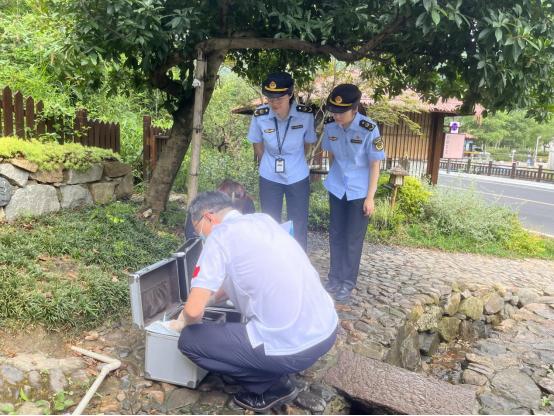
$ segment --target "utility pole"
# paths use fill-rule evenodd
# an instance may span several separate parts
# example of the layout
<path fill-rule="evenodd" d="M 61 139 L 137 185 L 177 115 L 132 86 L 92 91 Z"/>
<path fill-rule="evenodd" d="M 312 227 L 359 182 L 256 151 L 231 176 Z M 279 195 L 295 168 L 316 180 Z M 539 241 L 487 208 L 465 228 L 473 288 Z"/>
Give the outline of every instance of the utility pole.
<path fill-rule="evenodd" d="M 541 138 L 540 134 L 539 136 L 537 136 L 536 144 L 535 149 L 533 163 L 533 165 L 534 167 L 537 162 L 538 149 L 539 141 Z"/>

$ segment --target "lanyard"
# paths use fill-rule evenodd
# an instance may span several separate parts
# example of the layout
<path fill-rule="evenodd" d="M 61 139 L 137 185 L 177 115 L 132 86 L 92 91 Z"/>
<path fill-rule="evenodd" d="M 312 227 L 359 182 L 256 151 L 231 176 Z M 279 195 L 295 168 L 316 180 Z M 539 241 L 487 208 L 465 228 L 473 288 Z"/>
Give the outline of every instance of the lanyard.
<path fill-rule="evenodd" d="M 282 154 L 282 150 L 291 121 L 291 115 L 290 117 L 289 115 L 287 123 L 282 142 L 281 140 L 279 132 L 277 117 L 274 117 L 275 128 L 277 137 L 277 142 L 280 156 Z"/>

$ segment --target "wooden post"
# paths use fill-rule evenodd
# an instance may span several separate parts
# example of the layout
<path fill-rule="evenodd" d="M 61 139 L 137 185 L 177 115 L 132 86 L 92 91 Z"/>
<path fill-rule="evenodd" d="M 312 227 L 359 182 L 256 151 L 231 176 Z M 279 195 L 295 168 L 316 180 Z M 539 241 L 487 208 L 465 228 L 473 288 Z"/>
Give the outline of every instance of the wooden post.
<path fill-rule="evenodd" d="M 12 93 L 10 88 L 6 86 L 3 91 L 2 96 L 2 102 L 3 124 L 3 134 L 6 136 L 13 136 L 13 110 Z"/>
<path fill-rule="evenodd" d="M 491 161 L 489 161 L 487 175 L 490 176 L 491 176 L 492 172 L 492 168 L 493 162 Z"/>
<path fill-rule="evenodd" d="M 438 180 L 440 161 L 443 152 L 444 138 L 443 126 L 444 122 L 444 115 L 437 113 L 431 113 L 431 124 L 430 133 L 431 135 L 428 148 L 427 171 L 431 181 L 431 184 L 436 185 Z"/>
<path fill-rule="evenodd" d="M 511 175 L 509 176 L 513 179 L 515 178 L 516 172 L 517 164 L 518 163 L 514 162 L 512 164 Z"/>
<path fill-rule="evenodd" d="M 541 180 L 542 175 L 543 171 L 543 165 L 539 165 L 536 179 L 537 182 L 540 182 Z"/>
<path fill-rule="evenodd" d="M 24 102 L 22 93 L 19 90 L 14 96 L 14 104 L 15 126 L 15 133 L 17 137 L 21 138 L 25 138 L 24 117 Z"/>
<path fill-rule="evenodd" d="M 150 178 L 150 169 L 149 165 L 150 155 L 150 140 L 151 120 L 151 116 L 143 116 L 143 181 L 148 182 Z"/>
<path fill-rule="evenodd" d="M 201 143 L 202 135 L 202 121 L 204 94 L 204 84 L 206 68 L 206 61 L 202 50 L 197 50 L 197 58 L 195 80 L 201 83 L 196 87 L 193 114 L 192 150 L 187 189 L 188 205 L 192 201 L 197 194 L 198 186 L 198 176 L 200 160 Z"/>
<path fill-rule="evenodd" d="M 447 159 L 447 172 L 448 174 L 451 173 L 451 159 L 449 159 L 451 158 Z"/>

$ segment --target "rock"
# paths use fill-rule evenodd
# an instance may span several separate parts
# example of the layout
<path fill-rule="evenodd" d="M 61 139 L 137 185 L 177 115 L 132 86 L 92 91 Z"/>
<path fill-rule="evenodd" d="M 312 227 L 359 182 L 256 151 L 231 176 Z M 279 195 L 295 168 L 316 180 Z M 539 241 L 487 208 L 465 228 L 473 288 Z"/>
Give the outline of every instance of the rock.
<path fill-rule="evenodd" d="M 307 391 L 302 391 L 297 397 L 295 402 L 301 407 L 308 410 L 312 412 L 320 413 L 324 411 L 326 406 L 325 400 L 321 397 L 311 392 Z"/>
<path fill-rule="evenodd" d="M 502 321 L 501 317 L 498 315 L 487 315 L 485 318 L 485 322 L 492 325 L 493 326 L 498 326 Z"/>
<path fill-rule="evenodd" d="M 444 308 L 445 313 L 450 316 L 454 316 L 458 311 L 460 305 L 461 299 L 461 294 L 456 292 L 457 293 L 453 293 L 449 296 Z"/>
<path fill-rule="evenodd" d="M 185 388 L 179 388 L 170 392 L 167 401 L 166 406 L 169 411 L 175 410 L 196 403 L 200 398 L 201 393 L 198 391 Z"/>
<path fill-rule="evenodd" d="M 133 193 L 134 178 L 133 173 L 128 173 L 130 174 L 125 175 L 116 187 L 115 189 L 116 199 L 126 199 L 131 197 Z"/>
<path fill-rule="evenodd" d="M 12 186 L 7 179 L 4 178 L 0 176 L 0 207 L 2 207 L 8 204 L 13 194 L 14 190 Z"/>
<path fill-rule="evenodd" d="M 473 363 L 469 363 L 468 368 L 466 369 L 468 369 L 483 375 L 487 377 L 488 378 L 492 377 L 494 374 L 494 370 L 487 366 L 481 364 Z"/>
<path fill-rule="evenodd" d="M 64 172 L 64 180 L 68 185 L 74 184 L 78 184 L 94 182 L 98 181 L 101 179 L 103 171 L 103 166 L 100 164 L 94 164 L 88 170 L 84 171 L 78 171 L 71 169 Z"/>
<path fill-rule="evenodd" d="M 30 185 L 26 187 L 19 189 L 15 192 L 10 202 L 5 209 L 6 218 L 9 222 L 22 215 L 41 215 L 51 212 L 55 212 L 59 210 L 60 206 L 55 188 L 48 185 Z"/>
<path fill-rule="evenodd" d="M 88 189 L 82 186 L 78 185 L 69 185 L 60 187 L 61 199 L 61 208 L 66 209 L 71 209 L 83 206 L 92 205 L 93 201 L 92 196 Z"/>
<path fill-rule="evenodd" d="M 63 391 L 67 385 L 67 380 L 65 377 L 63 372 L 58 368 L 50 369 L 49 376 L 49 385 L 52 392 L 57 393 Z"/>
<path fill-rule="evenodd" d="M 96 331 L 89 331 L 85 337 L 85 340 L 88 341 L 94 341 L 98 340 L 99 336 L 99 333 Z"/>
<path fill-rule="evenodd" d="M 504 317 L 509 318 L 511 318 L 518 310 L 517 308 L 510 303 L 506 303 L 504 306 L 504 310 L 503 313 Z"/>
<path fill-rule="evenodd" d="M 13 165 L 28 172 L 34 173 L 38 170 L 38 166 L 37 164 L 26 159 L 23 159 L 17 158 L 15 159 L 11 159 L 10 162 Z"/>
<path fill-rule="evenodd" d="M 6 221 L 5 212 L 4 208 L 0 207 L 0 223 Z"/>
<path fill-rule="evenodd" d="M 5 414 L 13 414 L 15 411 L 14 405 L 10 403 L 1 403 L 0 401 L 0 413 Z"/>
<path fill-rule="evenodd" d="M 327 405 L 323 413 L 325 415 L 350 414 L 350 404 L 344 397 L 340 395 L 336 395 Z M 295 412 L 290 414 L 296 414 Z"/>
<path fill-rule="evenodd" d="M 316 395 L 320 397 L 326 402 L 328 402 L 335 397 L 337 393 L 336 392 L 333 388 L 325 384 L 319 383 L 315 383 L 310 386 L 310 391 Z"/>
<path fill-rule="evenodd" d="M 63 170 L 60 166 L 59 168 L 49 171 L 39 170 L 35 173 L 30 174 L 30 178 L 37 181 L 37 182 L 54 184 L 63 182 Z"/>
<path fill-rule="evenodd" d="M 440 339 L 437 333 L 424 332 L 419 334 L 419 338 L 420 352 L 426 356 L 430 356 L 434 354 L 437 350 L 440 343 Z"/>
<path fill-rule="evenodd" d="M 97 182 L 99 183 L 94 183 L 90 185 L 90 189 L 94 202 L 98 204 L 106 204 L 114 201 L 115 197 L 114 193 L 116 184 L 112 182 Z"/>
<path fill-rule="evenodd" d="M 460 305 L 459 312 L 464 314 L 471 319 L 476 321 L 480 319 L 482 315 L 483 311 L 483 302 L 480 298 L 471 296 L 467 298 L 462 301 Z"/>
<path fill-rule="evenodd" d="M 488 392 L 480 395 L 479 400 L 482 406 L 480 412 L 480 413 L 485 414 L 524 414 L 525 410 L 526 409 L 522 409 L 520 405 L 510 400 L 498 395 L 491 392 Z M 528 410 L 525 414 L 529 414 Z"/>
<path fill-rule="evenodd" d="M 537 303 L 543 304 L 554 305 L 554 296 L 542 296 L 538 299 Z"/>
<path fill-rule="evenodd" d="M 157 390 L 147 391 L 147 396 L 149 400 L 153 401 L 159 404 L 163 404 L 164 403 L 165 395 L 163 391 Z"/>
<path fill-rule="evenodd" d="M 544 296 L 554 296 L 554 284 L 551 285 L 547 286 L 543 289 Z"/>
<path fill-rule="evenodd" d="M 536 303 L 537 302 L 539 298 L 539 294 L 534 289 L 528 288 L 523 288 L 518 290 L 517 295 L 519 300 L 517 305 L 521 307 L 532 303 Z"/>
<path fill-rule="evenodd" d="M 466 299 L 472 297 L 472 294 L 470 290 L 468 289 L 466 289 L 461 292 L 461 297 L 462 299 Z"/>
<path fill-rule="evenodd" d="M 0 368 L 0 375 L 4 381 L 8 382 L 7 383 L 15 385 L 22 381 L 24 378 L 24 373 L 17 368 L 13 367 L 9 365 L 2 365 Z"/>
<path fill-rule="evenodd" d="M 437 306 L 430 306 L 417 321 L 416 324 L 417 329 L 420 331 L 436 330 L 438 323 L 442 316 L 442 309 Z"/>
<path fill-rule="evenodd" d="M 220 391 L 210 391 L 212 392 L 207 392 L 202 395 L 201 399 L 201 403 L 207 405 L 211 407 L 221 407 L 225 405 L 229 399 L 228 395 Z"/>
<path fill-rule="evenodd" d="M 491 315 L 495 314 L 501 311 L 504 305 L 504 301 L 502 297 L 500 297 L 497 293 L 493 292 L 493 293 L 488 294 L 483 298 L 484 304 L 485 313 Z"/>
<path fill-rule="evenodd" d="M 24 170 L 18 168 L 9 163 L 0 163 L 0 175 L 6 178 L 12 185 L 16 185 L 19 187 L 23 187 L 28 183 L 29 173 Z"/>
<path fill-rule="evenodd" d="M 112 178 L 124 176 L 132 172 L 132 166 L 118 161 L 103 161 L 104 171 L 104 175 Z"/>
<path fill-rule="evenodd" d="M 39 388 L 41 385 L 41 377 L 39 372 L 35 370 L 33 370 L 28 373 L 28 379 L 31 386 L 35 388 Z"/>
<path fill-rule="evenodd" d="M 507 296 L 508 292 L 505 286 L 504 286 L 500 283 L 497 282 L 493 284 L 493 286 L 494 290 L 503 298 L 505 298 Z"/>
<path fill-rule="evenodd" d="M 490 340 L 482 339 L 476 342 L 475 347 L 482 352 L 487 355 L 496 356 L 506 353 L 506 347 Z"/>
<path fill-rule="evenodd" d="M 463 371 L 462 376 L 463 383 L 472 385 L 481 386 L 485 385 L 488 381 L 487 377 L 472 370 L 468 369 L 467 369 Z"/>
<path fill-rule="evenodd" d="M 381 360 L 385 357 L 386 351 L 385 347 L 380 344 L 376 342 L 368 341 L 364 341 L 363 343 L 359 343 L 353 346 L 353 350 L 357 353 L 363 356 L 370 358 Z"/>
<path fill-rule="evenodd" d="M 419 350 L 419 336 L 415 326 L 406 324 L 399 329 L 396 338 L 391 347 L 386 358 L 387 362 L 394 365 L 411 370 L 415 370 L 419 368 L 421 364 L 421 358 Z"/>
<path fill-rule="evenodd" d="M 125 400 L 126 396 L 124 392 L 122 391 L 117 394 L 116 398 L 119 402 L 123 402 L 121 401 Z"/>
<path fill-rule="evenodd" d="M 32 402 L 26 402 L 18 408 L 16 414 L 21 415 L 40 415 L 44 414 L 44 412 L 43 408 Z"/>
<path fill-rule="evenodd" d="M 442 339 L 448 342 L 454 339 L 458 336 L 459 332 L 460 322 L 461 322 L 458 318 L 452 317 L 443 317 L 439 323 L 438 328 L 438 332 Z"/>
<path fill-rule="evenodd" d="M 516 368 L 510 368 L 499 372 L 492 378 L 491 383 L 492 387 L 502 396 L 519 404 L 524 407 L 531 408 L 538 408 L 541 397 L 541 392 L 532 379 L 526 374 Z"/>
<path fill-rule="evenodd" d="M 465 341 L 474 341 L 478 336 L 473 324 L 480 321 L 473 322 L 465 320 L 463 320 L 460 325 L 459 332 L 459 338 Z"/>
<path fill-rule="evenodd" d="M 536 314 L 537 315 L 545 319 L 552 320 L 554 320 L 554 310 L 547 305 L 539 303 L 529 303 L 521 310 L 529 310 Z"/>
<path fill-rule="evenodd" d="M 544 377 L 538 380 L 538 385 L 543 389 L 549 393 L 554 395 L 554 376 L 552 377 Z"/>

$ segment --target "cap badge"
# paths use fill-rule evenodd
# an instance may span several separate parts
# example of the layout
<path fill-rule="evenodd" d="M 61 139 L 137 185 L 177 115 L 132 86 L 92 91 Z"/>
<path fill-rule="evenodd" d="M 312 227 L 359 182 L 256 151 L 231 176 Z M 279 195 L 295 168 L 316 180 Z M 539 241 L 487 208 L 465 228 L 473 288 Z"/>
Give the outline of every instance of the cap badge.
<path fill-rule="evenodd" d="M 269 85 L 270 88 L 275 89 L 277 86 L 278 85 L 274 82 L 276 81 L 271 81 Z"/>
<path fill-rule="evenodd" d="M 336 103 L 341 104 L 343 100 L 341 96 L 336 96 L 334 100 Z"/>

